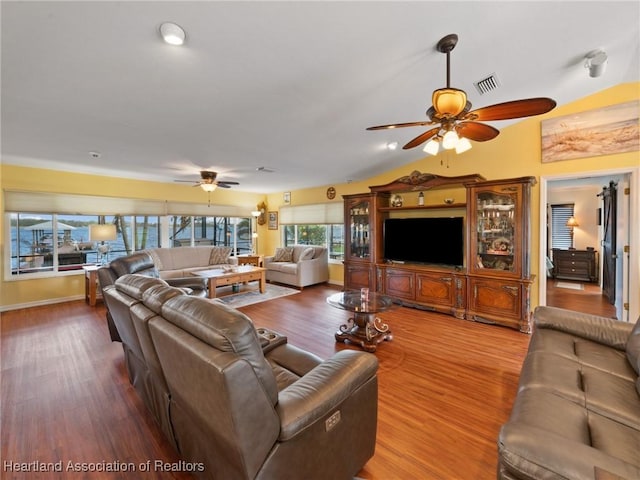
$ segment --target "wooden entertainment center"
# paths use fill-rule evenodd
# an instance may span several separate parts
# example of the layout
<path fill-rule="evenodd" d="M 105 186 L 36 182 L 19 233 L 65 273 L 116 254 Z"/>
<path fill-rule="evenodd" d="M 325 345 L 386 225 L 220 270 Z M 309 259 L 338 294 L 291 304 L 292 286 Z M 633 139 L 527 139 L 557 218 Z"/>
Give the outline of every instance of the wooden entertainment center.
<path fill-rule="evenodd" d="M 535 182 L 535 177 L 526 177 L 489 181 L 477 174 L 454 177 L 439 176 L 415 171 L 388 184 L 370 187 L 371 192 L 344 196 L 346 243 L 345 247 L 344 276 L 345 289 L 367 288 L 391 296 L 398 304 L 449 314 L 458 318 L 506 326 L 530 334 L 530 289 L 533 279 L 530 270 L 530 191 Z M 420 215 L 443 216 L 465 216 L 464 266 L 447 266 L 393 262 L 384 258 L 383 228 L 386 219 Z M 400 193 L 411 195 L 434 190 L 445 191 L 457 187 L 466 189 L 466 203 L 454 203 L 453 199 L 441 204 L 424 204 L 421 199 L 408 206 L 397 199 Z"/>

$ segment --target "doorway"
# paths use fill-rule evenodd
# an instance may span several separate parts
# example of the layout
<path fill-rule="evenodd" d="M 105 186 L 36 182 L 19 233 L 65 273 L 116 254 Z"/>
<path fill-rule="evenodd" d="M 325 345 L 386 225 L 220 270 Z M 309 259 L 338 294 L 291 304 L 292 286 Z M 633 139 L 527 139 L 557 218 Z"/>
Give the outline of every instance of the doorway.
<path fill-rule="evenodd" d="M 630 229 L 630 225 L 637 225 L 639 211 L 630 199 L 637 199 L 637 195 L 630 186 L 638 183 L 638 169 L 622 170 L 541 177 L 540 216 L 541 220 L 540 239 L 540 305 L 556 306 L 591 313 L 595 313 L 625 321 L 635 320 L 638 314 L 638 298 L 630 298 L 629 292 L 638 288 L 639 283 L 637 262 L 630 262 L 629 246 L 638 244 L 638 231 Z M 576 218 L 580 225 L 574 232 L 577 250 L 594 250 L 598 253 L 597 266 L 598 276 L 595 282 L 566 281 L 559 282 L 549 274 L 544 275 L 550 262 L 552 262 L 549 245 L 549 228 L 546 220 L 548 207 L 553 202 L 565 201 L 569 199 L 575 204 Z M 613 252 L 603 252 L 605 229 L 603 214 L 603 188 L 610 187 L 612 181 L 616 183 L 619 193 L 616 203 L 616 246 L 608 245 L 607 248 L 614 248 Z M 616 270 L 614 290 L 610 292 L 612 303 L 602 293 L 602 283 L 604 259 L 602 254 L 614 259 Z"/>

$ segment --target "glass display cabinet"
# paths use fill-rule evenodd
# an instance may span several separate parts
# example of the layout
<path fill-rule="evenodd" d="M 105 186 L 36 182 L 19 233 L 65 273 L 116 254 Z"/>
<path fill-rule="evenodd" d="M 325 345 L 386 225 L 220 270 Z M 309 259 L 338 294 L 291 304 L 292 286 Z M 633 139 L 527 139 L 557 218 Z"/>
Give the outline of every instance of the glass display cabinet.
<path fill-rule="evenodd" d="M 533 280 L 530 273 L 530 189 L 536 183 L 533 177 L 518 178 L 470 185 L 467 190 L 467 215 L 469 231 L 469 243 L 467 251 L 468 284 L 467 317 L 474 320 L 501 324 L 519 329 L 525 332 L 530 331 L 529 294 L 530 286 Z"/>
<path fill-rule="evenodd" d="M 375 292 L 375 247 L 376 243 L 374 219 L 376 214 L 373 195 L 369 194 L 343 195 L 344 201 L 345 234 L 344 284 L 346 289 L 369 288 Z"/>
<path fill-rule="evenodd" d="M 350 228 L 349 229 L 349 246 L 348 250 L 350 258 L 367 258 L 371 255 L 370 248 L 370 237 L 371 229 L 370 214 L 371 202 L 367 199 L 355 200 L 349 207 L 348 215 Z"/>

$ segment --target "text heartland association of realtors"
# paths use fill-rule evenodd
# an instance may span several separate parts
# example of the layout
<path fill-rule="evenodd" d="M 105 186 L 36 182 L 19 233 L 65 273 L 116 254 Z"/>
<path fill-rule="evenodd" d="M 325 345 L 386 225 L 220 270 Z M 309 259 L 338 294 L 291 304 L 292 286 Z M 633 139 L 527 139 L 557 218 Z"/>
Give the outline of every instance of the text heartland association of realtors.
<path fill-rule="evenodd" d="M 203 463 L 194 463 L 182 461 L 170 463 L 159 460 L 150 460 L 140 463 L 112 461 L 110 462 L 103 461 L 97 462 L 75 462 L 71 461 L 65 462 L 61 460 L 57 462 L 43 462 L 37 461 L 23 462 L 3 461 L 3 471 L 6 472 L 148 472 L 152 471 L 157 472 L 203 472 L 205 468 Z"/>

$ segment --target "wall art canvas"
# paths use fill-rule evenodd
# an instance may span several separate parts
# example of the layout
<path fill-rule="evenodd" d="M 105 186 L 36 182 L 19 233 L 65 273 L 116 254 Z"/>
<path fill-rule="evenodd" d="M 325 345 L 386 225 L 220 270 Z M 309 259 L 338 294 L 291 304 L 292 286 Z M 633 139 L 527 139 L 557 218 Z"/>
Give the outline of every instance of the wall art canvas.
<path fill-rule="evenodd" d="M 640 151 L 640 101 L 634 101 L 541 121 L 542 151 L 542 163 L 590 157 L 636 151 Z"/>

